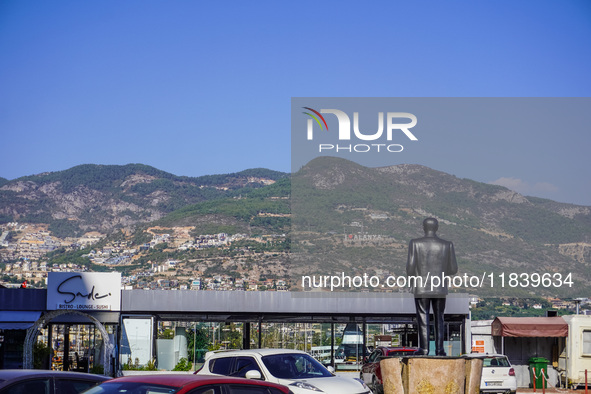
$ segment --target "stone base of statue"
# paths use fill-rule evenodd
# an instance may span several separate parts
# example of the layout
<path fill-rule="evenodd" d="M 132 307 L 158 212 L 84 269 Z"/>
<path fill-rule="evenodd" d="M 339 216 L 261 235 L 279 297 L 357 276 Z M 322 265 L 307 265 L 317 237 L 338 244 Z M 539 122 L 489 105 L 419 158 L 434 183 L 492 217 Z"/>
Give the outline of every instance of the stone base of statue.
<path fill-rule="evenodd" d="M 387 358 L 380 362 L 384 390 L 384 394 L 479 394 L 482 366 L 482 359 L 474 358 L 431 356 L 410 356 L 399 358 Z"/>

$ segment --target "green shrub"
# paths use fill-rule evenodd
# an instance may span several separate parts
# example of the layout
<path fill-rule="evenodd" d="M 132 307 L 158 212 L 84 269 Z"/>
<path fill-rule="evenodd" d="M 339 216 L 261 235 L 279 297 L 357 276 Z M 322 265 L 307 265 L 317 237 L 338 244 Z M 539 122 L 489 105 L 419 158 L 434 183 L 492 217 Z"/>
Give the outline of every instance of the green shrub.
<path fill-rule="evenodd" d="M 188 362 L 187 358 L 181 358 L 177 364 L 173 369 L 173 371 L 187 371 L 191 370 L 192 365 Z"/>

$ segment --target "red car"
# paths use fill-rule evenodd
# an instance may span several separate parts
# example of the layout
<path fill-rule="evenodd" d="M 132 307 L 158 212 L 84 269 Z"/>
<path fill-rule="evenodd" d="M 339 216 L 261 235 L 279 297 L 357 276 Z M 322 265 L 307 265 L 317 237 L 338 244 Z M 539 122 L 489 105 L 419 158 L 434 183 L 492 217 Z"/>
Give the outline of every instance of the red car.
<path fill-rule="evenodd" d="M 31 394 L 76 394 L 111 378 L 101 375 L 92 374 L 77 372 L 72 372 L 41 370 L 10 369 L 6 370 L 0 370 L 0 394 L 24 393 Z"/>
<path fill-rule="evenodd" d="M 371 388 L 374 393 L 381 394 L 383 393 L 383 384 L 380 365 L 380 361 L 385 358 L 396 357 L 400 357 L 412 355 L 419 348 L 411 347 L 392 347 L 378 346 L 364 361 L 360 374 L 360 378 Z"/>
<path fill-rule="evenodd" d="M 119 394 L 123 393 L 142 394 L 254 394 L 293 394 L 286 386 L 258 380 L 220 376 L 209 376 L 188 374 L 163 374 L 135 375 L 116 378 L 108 381 L 83 393 L 86 394 Z"/>

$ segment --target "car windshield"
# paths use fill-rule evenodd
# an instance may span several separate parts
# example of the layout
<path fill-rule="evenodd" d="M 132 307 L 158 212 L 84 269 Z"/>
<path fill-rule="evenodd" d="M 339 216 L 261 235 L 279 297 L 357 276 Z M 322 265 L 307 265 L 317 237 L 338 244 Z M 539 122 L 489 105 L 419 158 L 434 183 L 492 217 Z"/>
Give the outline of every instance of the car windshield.
<path fill-rule="evenodd" d="M 324 377 L 329 377 L 333 375 L 319 362 L 309 355 L 305 354 L 291 353 L 293 354 L 283 354 L 271 355 L 262 357 L 262 361 L 271 374 L 277 378 L 284 379 L 298 379 Z"/>
<path fill-rule="evenodd" d="M 145 383 L 137 382 L 105 382 L 98 386 L 96 386 L 83 392 L 83 394 L 171 394 L 177 392 L 179 388 L 175 387 Z"/>
<path fill-rule="evenodd" d="M 487 357 L 483 359 L 483 367 L 510 367 L 510 365 L 506 357 Z"/>
<path fill-rule="evenodd" d="M 388 356 L 400 357 L 414 354 L 415 350 L 392 350 L 388 351 Z"/>

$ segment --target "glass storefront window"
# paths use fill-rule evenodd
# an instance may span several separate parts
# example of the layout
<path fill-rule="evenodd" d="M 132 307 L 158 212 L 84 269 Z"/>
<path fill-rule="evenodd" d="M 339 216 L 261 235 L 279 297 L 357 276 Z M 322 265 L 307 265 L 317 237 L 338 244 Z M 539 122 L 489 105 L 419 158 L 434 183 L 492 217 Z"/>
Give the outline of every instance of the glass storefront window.
<path fill-rule="evenodd" d="M 103 345 L 103 340 L 100 332 L 94 324 L 49 324 L 47 331 L 47 335 L 41 335 L 38 340 L 43 340 L 46 345 L 50 342 L 49 350 L 50 366 L 51 370 L 86 372 L 96 372 L 101 373 L 104 367 L 100 364 L 102 359 Z M 116 325 L 108 324 L 105 327 L 111 343 L 116 341 Z"/>
<path fill-rule="evenodd" d="M 153 319 L 149 317 L 147 318 L 123 318 L 122 323 L 121 342 L 119 351 L 120 363 L 124 369 L 141 369 L 154 364 L 153 359 Z"/>

